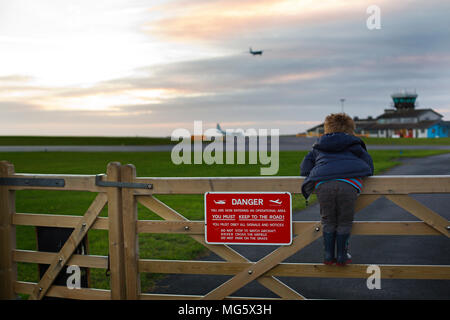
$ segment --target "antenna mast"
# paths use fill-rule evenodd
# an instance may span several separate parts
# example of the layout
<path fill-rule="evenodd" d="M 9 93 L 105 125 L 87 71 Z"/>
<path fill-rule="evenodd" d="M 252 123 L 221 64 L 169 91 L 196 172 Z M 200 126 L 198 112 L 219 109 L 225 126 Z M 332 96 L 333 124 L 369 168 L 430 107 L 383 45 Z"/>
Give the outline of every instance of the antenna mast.
<path fill-rule="evenodd" d="M 346 99 L 345 98 L 341 98 L 340 100 L 341 104 L 341 112 L 344 113 L 344 103 Z"/>

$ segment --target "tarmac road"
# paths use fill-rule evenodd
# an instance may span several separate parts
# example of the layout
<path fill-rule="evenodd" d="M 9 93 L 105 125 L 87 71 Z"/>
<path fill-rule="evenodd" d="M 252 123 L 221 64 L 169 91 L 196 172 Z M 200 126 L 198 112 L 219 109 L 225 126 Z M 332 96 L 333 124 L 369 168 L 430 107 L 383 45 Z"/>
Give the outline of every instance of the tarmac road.
<path fill-rule="evenodd" d="M 279 277 L 279 279 L 308 299 L 450 299 L 450 280 L 421 280 L 381 279 L 381 289 L 368 290 L 366 283 L 367 279 L 298 278 L 290 277 Z M 450 265 L 450 239 L 442 236 L 352 236 L 350 243 L 350 250 L 355 264 L 394 264 L 417 265 Z M 204 295 L 230 278 L 230 276 L 188 275 L 171 275 L 158 282 L 153 293 L 185 294 Z M 388 171 L 384 175 L 450 175 L 450 153 L 431 157 L 405 160 L 404 164 Z M 383 197 L 356 214 L 355 221 L 416 221 L 419 220 Z M 422 194 L 413 197 L 444 217 L 450 220 L 450 194 L 436 194 L 432 195 Z M 284 262 L 315 263 L 321 263 L 323 251 L 322 246 L 322 237 L 286 260 Z M 258 261 L 277 247 L 272 246 L 231 246 L 238 252 L 252 261 Z M 254 281 L 232 294 L 233 296 L 256 297 L 278 297 L 255 280 Z M 314 205 L 302 211 L 293 213 L 293 220 L 302 221 L 320 221 L 318 205 Z M 217 256 L 212 254 L 200 259 L 206 261 L 223 260 Z"/>

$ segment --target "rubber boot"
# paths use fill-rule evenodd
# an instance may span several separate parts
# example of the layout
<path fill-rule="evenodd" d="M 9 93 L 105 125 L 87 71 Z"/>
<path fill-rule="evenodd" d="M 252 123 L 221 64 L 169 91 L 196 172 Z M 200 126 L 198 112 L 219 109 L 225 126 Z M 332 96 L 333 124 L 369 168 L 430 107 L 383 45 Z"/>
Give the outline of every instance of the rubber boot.
<path fill-rule="evenodd" d="M 350 235 L 351 234 L 337 234 L 336 237 L 336 265 L 340 266 L 344 266 L 351 262 L 351 256 L 348 252 L 348 243 Z"/>
<path fill-rule="evenodd" d="M 324 264 L 328 265 L 332 265 L 336 262 L 335 255 L 335 243 L 336 235 L 333 231 L 333 233 L 323 232 L 324 252 Z"/>

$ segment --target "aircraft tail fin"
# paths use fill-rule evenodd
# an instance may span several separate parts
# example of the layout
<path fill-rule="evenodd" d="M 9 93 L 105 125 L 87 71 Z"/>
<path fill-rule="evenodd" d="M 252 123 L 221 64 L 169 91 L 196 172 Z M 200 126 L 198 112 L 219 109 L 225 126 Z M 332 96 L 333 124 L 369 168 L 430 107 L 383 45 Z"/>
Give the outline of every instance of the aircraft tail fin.
<path fill-rule="evenodd" d="M 221 128 L 219 122 L 218 124 L 217 122 L 216 129 L 223 134 L 226 132 Z"/>

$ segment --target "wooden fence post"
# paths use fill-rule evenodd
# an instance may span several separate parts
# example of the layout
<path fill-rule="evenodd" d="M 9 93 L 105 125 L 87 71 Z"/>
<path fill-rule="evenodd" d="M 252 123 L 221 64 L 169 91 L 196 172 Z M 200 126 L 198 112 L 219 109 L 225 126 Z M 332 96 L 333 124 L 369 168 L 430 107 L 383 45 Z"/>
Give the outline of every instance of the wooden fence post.
<path fill-rule="evenodd" d="M 109 252 L 111 300 L 122 300 L 126 299 L 126 288 L 125 269 L 123 241 L 123 232 L 122 203 L 121 199 L 122 199 L 121 189 L 112 187 L 107 190 L 108 202 L 108 213 L 109 229 L 108 233 L 109 241 Z M 110 162 L 107 167 L 107 181 L 120 182 L 121 178 L 121 164 L 117 162 Z"/>
<path fill-rule="evenodd" d="M 140 277 L 138 268 L 139 252 L 139 248 L 137 228 L 137 222 L 138 218 L 137 211 L 137 201 L 134 194 L 134 189 L 130 188 L 122 188 L 122 203 L 123 225 L 124 247 L 126 282 L 126 296 L 128 300 L 138 300 L 141 292 L 140 283 Z M 136 175 L 136 169 L 134 165 L 129 164 L 121 166 L 121 182 L 134 182 Z"/>
<path fill-rule="evenodd" d="M 16 232 L 15 227 L 12 223 L 12 217 L 15 212 L 15 191 L 9 190 L 8 186 L 0 186 L 0 299 L 15 299 L 16 297 L 14 287 L 17 277 L 17 265 L 12 258 L 12 251 L 16 249 Z M 14 174 L 14 165 L 6 161 L 0 161 L 0 178 Z"/>

